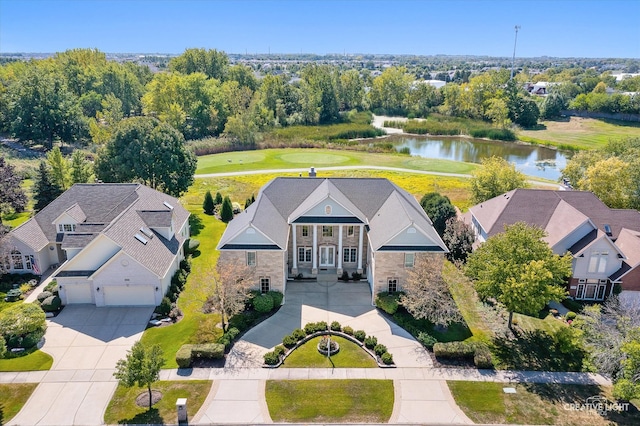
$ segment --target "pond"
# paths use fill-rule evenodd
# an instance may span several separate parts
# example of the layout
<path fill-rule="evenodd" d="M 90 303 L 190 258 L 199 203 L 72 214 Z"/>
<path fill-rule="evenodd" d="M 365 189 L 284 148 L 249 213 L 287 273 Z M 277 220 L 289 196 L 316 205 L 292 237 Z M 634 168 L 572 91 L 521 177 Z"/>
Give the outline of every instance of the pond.
<path fill-rule="evenodd" d="M 449 137 L 436 137 L 397 135 L 386 139 L 395 144 L 398 151 L 408 146 L 411 155 L 429 158 L 444 159 L 463 162 L 480 163 L 483 158 L 493 156 L 499 156 L 516 165 L 517 169 L 527 175 L 558 181 L 561 176 L 560 170 L 565 167 L 569 154 L 545 147 L 512 142 L 491 141 L 478 139 Z"/>

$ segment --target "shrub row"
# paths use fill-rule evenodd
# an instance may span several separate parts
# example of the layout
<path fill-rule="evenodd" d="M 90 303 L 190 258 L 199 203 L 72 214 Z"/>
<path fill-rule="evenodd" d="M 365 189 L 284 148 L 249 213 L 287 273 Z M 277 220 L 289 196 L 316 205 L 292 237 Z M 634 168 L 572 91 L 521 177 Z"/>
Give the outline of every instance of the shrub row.
<path fill-rule="evenodd" d="M 391 315 L 395 314 L 397 312 L 399 305 L 399 301 L 401 293 L 397 292 L 392 293 L 386 292 L 382 292 L 377 294 L 375 301 L 375 303 L 378 308 Z"/>
<path fill-rule="evenodd" d="M 515 141 L 516 139 L 515 133 L 509 129 L 483 128 L 477 128 L 475 129 L 470 129 L 469 133 L 472 137 L 479 138 L 486 138 L 494 140 L 509 141 Z"/>
<path fill-rule="evenodd" d="M 220 359 L 224 356 L 225 348 L 224 344 L 214 343 L 209 343 L 205 344 L 183 344 L 176 354 L 176 361 L 179 368 L 188 368 L 192 365 L 193 359 Z"/>
<path fill-rule="evenodd" d="M 481 342 L 467 342 L 455 341 L 457 342 L 437 343 L 433 344 L 433 350 L 436 358 L 467 360 L 473 360 L 474 364 L 477 368 L 493 368 L 491 353 L 487 345 Z"/>
<path fill-rule="evenodd" d="M 240 333 L 240 330 L 234 327 L 230 327 L 222 336 L 218 338 L 217 343 L 224 345 L 225 349 L 229 349 L 233 343 Z"/>

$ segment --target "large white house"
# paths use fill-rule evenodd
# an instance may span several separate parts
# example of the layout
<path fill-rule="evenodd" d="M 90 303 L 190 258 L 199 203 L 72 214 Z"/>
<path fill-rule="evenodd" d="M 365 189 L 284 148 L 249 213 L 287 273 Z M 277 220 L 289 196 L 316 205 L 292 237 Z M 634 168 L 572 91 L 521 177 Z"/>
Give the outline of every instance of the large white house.
<path fill-rule="evenodd" d="M 464 218 L 474 229 L 478 243 L 482 243 L 493 235 L 503 232 L 504 226 L 522 222 L 542 228 L 547 234 L 545 240 L 556 254 L 572 253 L 573 257 L 573 275 L 568 285 L 569 295 L 577 300 L 601 301 L 613 292 L 614 285 L 618 284 L 623 288 L 621 297 L 640 300 L 640 211 L 628 209 L 610 209 L 590 191 L 556 191 L 529 189 L 516 189 L 471 207 Z"/>
<path fill-rule="evenodd" d="M 409 268 L 413 267 L 416 257 L 423 253 L 436 253 L 442 255 L 448 251 L 429 219 L 414 197 L 386 179 L 360 178 L 276 178 L 262 188 L 255 202 L 230 222 L 218 245 L 222 257 L 235 257 L 254 269 L 256 288 L 265 291 L 273 289 L 285 292 L 287 280 L 298 276 L 313 277 L 321 273 L 332 273 L 339 277 L 343 272 L 363 274 L 369 283 L 373 294 L 382 291 L 395 291 L 401 289 Z"/>
<path fill-rule="evenodd" d="M 182 243 L 189 238 L 188 213 L 175 198 L 139 184 L 75 184 L 32 218 L 9 233 L 4 244 L 7 253 L 5 262 L 9 272 L 41 274 L 49 268 L 55 268 L 54 275 L 57 280 L 63 304 L 85 303 L 100 306 L 158 305 L 169 287 L 171 279 L 184 256 Z"/>

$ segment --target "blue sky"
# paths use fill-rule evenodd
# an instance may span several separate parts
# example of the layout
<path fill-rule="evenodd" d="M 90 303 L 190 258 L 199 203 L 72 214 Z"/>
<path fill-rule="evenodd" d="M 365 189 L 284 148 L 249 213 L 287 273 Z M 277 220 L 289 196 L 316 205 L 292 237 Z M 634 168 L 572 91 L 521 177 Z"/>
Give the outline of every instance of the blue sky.
<path fill-rule="evenodd" d="M 105 52 L 179 53 L 190 47 L 213 48 L 231 53 L 377 53 L 512 56 L 515 25 L 520 25 L 516 55 L 520 57 L 552 56 L 559 57 L 613 57 L 640 58 L 640 0 L 559 0 L 555 1 L 481 0 L 395 0 L 344 0 L 340 1 L 290 0 L 286 1 L 160 0 L 0 0 L 0 52 L 54 52 L 74 48 L 97 48 Z"/>

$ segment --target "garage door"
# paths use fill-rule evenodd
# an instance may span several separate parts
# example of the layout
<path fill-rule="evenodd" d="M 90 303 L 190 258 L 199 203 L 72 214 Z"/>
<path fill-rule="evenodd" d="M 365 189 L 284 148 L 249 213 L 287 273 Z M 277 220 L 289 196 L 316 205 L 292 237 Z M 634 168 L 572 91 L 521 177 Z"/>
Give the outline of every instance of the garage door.
<path fill-rule="evenodd" d="M 91 289 L 89 284 L 65 284 L 64 288 L 66 296 L 66 304 L 89 304 L 93 303 Z"/>
<path fill-rule="evenodd" d="M 154 290 L 152 286 L 105 286 L 104 293 L 105 305 L 110 306 L 156 306 L 155 299 Z"/>

